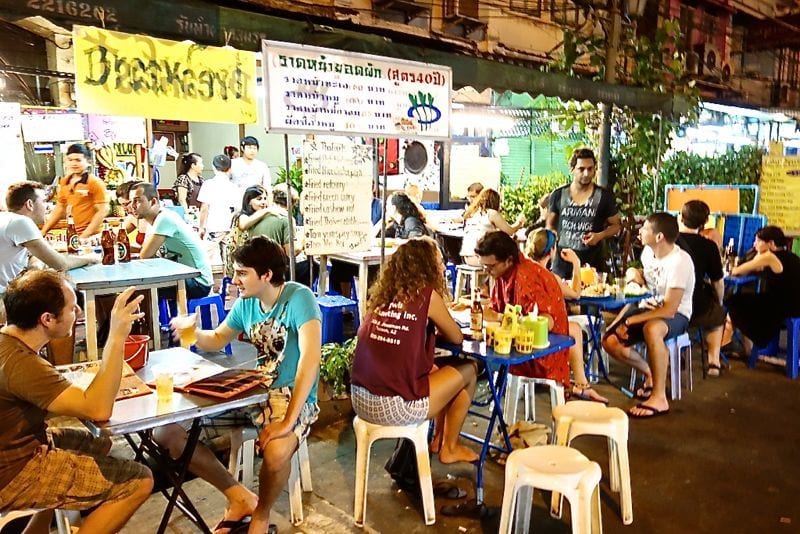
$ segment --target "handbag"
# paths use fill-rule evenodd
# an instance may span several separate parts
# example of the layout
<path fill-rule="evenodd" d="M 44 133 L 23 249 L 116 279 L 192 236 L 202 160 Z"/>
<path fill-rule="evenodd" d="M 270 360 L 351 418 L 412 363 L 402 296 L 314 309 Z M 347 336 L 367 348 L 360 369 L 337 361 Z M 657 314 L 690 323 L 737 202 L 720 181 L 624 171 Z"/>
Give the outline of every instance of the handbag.
<path fill-rule="evenodd" d="M 387 462 L 384 467 L 391 477 L 397 484 L 399 488 L 405 491 L 418 491 L 420 483 L 416 457 L 416 451 L 412 441 L 404 438 L 398 439 L 393 453 Z"/>

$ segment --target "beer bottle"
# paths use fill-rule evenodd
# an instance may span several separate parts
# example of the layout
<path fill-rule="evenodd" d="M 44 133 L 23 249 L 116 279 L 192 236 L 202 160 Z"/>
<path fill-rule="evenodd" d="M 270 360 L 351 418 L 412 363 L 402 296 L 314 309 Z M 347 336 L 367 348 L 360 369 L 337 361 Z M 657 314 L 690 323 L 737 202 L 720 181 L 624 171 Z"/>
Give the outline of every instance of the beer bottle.
<path fill-rule="evenodd" d="M 115 240 L 112 232 L 107 223 L 104 226 L 101 237 L 101 245 L 103 253 L 102 262 L 103 265 L 113 265 L 115 262 Z"/>
<path fill-rule="evenodd" d="M 129 262 L 131 258 L 130 251 L 130 242 L 125 228 L 121 226 L 118 231 L 116 241 L 116 246 L 117 262 L 124 263 Z"/>
<path fill-rule="evenodd" d="M 472 293 L 472 298 L 470 316 L 470 328 L 472 337 L 476 339 L 481 339 L 483 328 L 483 310 L 482 308 L 479 290 L 475 289 Z"/>
<path fill-rule="evenodd" d="M 726 273 L 730 273 L 735 266 L 735 260 L 736 256 L 735 251 L 734 239 L 730 238 L 725 250 L 725 254 L 723 266 Z"/>
<path fill-rule="evenodd" d="M 69 214 L 67 218 L 68 223 L 67 228 L 67 249 L 68 253 L 73 254 L 78 254 L 80 247 L 80 240 L 75 228 L 74 221 L 73 217 Z"/>

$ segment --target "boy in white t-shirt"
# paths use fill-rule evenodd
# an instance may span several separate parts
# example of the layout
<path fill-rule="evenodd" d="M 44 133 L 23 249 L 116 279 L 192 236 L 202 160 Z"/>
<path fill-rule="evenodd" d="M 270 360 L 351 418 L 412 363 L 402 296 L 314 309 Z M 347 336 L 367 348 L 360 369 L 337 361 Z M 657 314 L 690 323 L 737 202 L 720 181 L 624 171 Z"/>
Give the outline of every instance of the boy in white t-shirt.
<path fill-rule="evenodd" d="M 259 151 L 259 144 L 257 139 L 251 136 L 247 136 L 241 139 L 241 156 L 233 159 L 231 165 L 231 176 L 234 183 L 243 191 L 248 187 L 254 185 L 260 185 L 265 188 L 270 196 L 272 192 L 272 182 L 269 170 L 267 164 L 255 158 Z"/>
<path fill-rule="evenodd" d="M 665 340 L 678 336 L 686 331 L 692 311 L 692 298 L 694 287 L 694 269 L 691 257 L 675 243 L 680 233 L 676 217 L 664 212 L 650 215 L 640 230 L 640 238 L 645 247 L 642 256 L 643 272 L 633 269 L 625 277 L 646 285 L 652 296 L 640 303 L 638 307 L 626 307 L 608 328 L 603 340 L 603 347 L 613 357 L 635 368 L 645 376 L 644 386 L 636 391 L 636 398 L 642 401 L 628 412 L 631 417 L 645 418 L 668 414 L 669 405 L 666 395 L 666 376 L 669 358 Z M 632 347 L 641 342 L 646 343 L 650 364 Z"/>

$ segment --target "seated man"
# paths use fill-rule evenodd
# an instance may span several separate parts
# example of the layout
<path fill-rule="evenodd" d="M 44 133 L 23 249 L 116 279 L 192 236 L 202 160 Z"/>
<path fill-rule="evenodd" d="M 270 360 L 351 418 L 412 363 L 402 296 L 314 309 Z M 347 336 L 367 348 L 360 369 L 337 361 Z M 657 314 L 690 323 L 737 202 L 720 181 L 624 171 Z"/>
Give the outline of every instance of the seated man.
<path fill-rule="evenodd" d="M 678 223 L 674 216 L 661 212 L 649 216 L 640 230 L 640 238 L 645 247 L 641 257 L 644 273 L 630 268 L 627 277 L 647 287 L 652 296 L 641 302 L 639 308 L 626 307 L 608 328 L 603 340 L 603 347 L 611 356 L 635 368 L 645 376 L 644 386 L 636 391 L 636 397 L 643 401 L 628 412 L 632 417 L 643 418 L 663 415 L 669 412 L 669 404 L 666 395 L 666 376 L 668 364 L 668 351 L 664 341 L 685 332 L 692 313 L 692 298 L 694 287 L 694 267 L 690 255 L 675 244 L 679 233 Z M 642 342 L 646 343 L 650 365 L 634 350 L 632 346 Z"/>
<path fill-rule="evenodd" d="M 708 376 L 715 377 L 720 376 L 720 351 L 722 343 L 723 326 L 725 322 L 726 314 L 722 306 L 722 301 L 724 294 L 724 277 L 719 247 L 710 239 L 703 236 L 702 231 L 708 219 L 710 210 L 707 204 L 700 200 L 691 200 L 684 204 L 681 211 L 681 231 L 677 244 L 691 256 L 694 265 L 695 279 L 692 304 L 692 315 L 690 319 L 690 326 L 701 327 L 708 350 Z"/>
<path fill-rule="evenodd" d="M 149 183 L 142 183 L 130 189 L 131 209 L 137 218 L 146 220 L 149 225 L 140 253 L 140 258 L 145 259 L 155 257 L 163 245 L 166 257 L 187 266 L 200 270 L 200 276 L 185 281 L 187 299 L 202 298 L 209 294 L 213 280 L 212 270 L 204 251 L 202 243 L 196 233 L 175 212 L 161 207 L 156 187 Z M 170 292 L 162 289 L 159 294 L 165 293 L 168 297 Z M 172 288 L 172 295 L 174 299 L 174 288 Z"/>
<path fill-rule="evenodd" d="M 45 419 L 48 414 L 71 416 L 89 420 L 102 421 L 110 417 L 121 380 L 124 342 L 133 322 L 142 315 L 137 312 L 142 297 L 130 299 L 135 288 L 128 288 L 117 297 L 111 316 L 111 334 L 103 352 L 101 365 L 91 384 L 85 389 L 73 385 L 37 353 L 51 340 L 71 334 L 77 308 L 76 295 L 61 274 L 46 269 L 27 272 L 9 284 L 4 298 L 8 323 L 0 331 L 0 484 L 0 512 L 35 508 L 42 509 L 93 510 L 85 517 L 81 531 L 96 533 L 113 533 L 119 531 L 151 493 L 153 483 L 150 471 L 140 463 L 108 457 L 112 442 L 107 438 L 95 438 L 86 430 L 47 427 Z M 45 512 L 35 516 L 27 531 L 47 532 L 51 513 Z"/>
<path fill-rule="evenodd" d="M 275 527 L 269 524 L 270 511 L 288 479 L 292 456 L 308 433 L 319 412 L 316 402 L 316 392 L 319 373 L 321 338 L 321 320 L 319 308 L 311 291 L 303 285 L 285 280 L 286 257 L 280 244 L 262 235 L 248 240 L 233 253 L 234 267 L 233 284 L 239 288 L 240 296 L 224 322 L 213 331 L 196 330 L 194 316 L 174 318 L 171 324 L 178 337 L 182 330 L 195 329 L 196 346 L 202 350 L 211 351 L 220 350 L 245 330 L 257 350 L 259 366 L 270 380 L 270 395 L 266 405 L 238 411 L 209 421 L 217 430 L 231 425 L 241 426 L 243 421 L 262 427 L 259 438 L 264 460 L 261 467 L 258 505 L 253 513 L 249 533 L 276 532 Z"/>
<path fill-rule="evenodd" d="M 569 334 L 566 305 L 559 283 L 555 276 L 544 267 L 525 256 L 519 249 L 515 240 L 503 231 L 491 231 L 479 239 L 475 248 L 475 252 L 485 270 L 495 281 L 491 290 L 491 307 L 494 313 L 487 313 L 485 317 L 499 320 L 507 304 L 520 305 L 524 314 L 531 313 L 536 306 L 539 313 L 548 318 L 549 330 L 555 333 L 565 335 Z M 511 367 L 512 374 L 529 377 L 553 379 L 568 387 L 570 376 L 568 350 L 562 350 L 553 354 Z"/>

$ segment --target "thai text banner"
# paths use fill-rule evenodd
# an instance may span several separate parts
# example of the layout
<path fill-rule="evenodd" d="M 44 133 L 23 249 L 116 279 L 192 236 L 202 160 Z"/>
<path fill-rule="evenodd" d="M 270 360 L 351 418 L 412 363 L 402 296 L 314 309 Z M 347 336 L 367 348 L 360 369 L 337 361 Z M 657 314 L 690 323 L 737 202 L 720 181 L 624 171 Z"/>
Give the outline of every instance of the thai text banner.
<path fill-rule="evenodd" d="M 240 123 L 255 123 L 257 119 L 256 80 L 256 62 L 255 53 L 174 41 L 80 26 L 75 26 L 73 33 L 76 69 L 76 91 L 78 110 L 85 113 L 132 116 L 189 121 Z"/>
<path fill-rule="evenodd" d="M 267 130 L 278 132 L 318 132 L 377 137 L 389 137 L 447 139 L 450 135 L 450 113 L 452 74 L 450 67 L 393 59 L 386 57 L 344 52 L 331 49 L 264 40 L 262 41 Z"/>
<path fill-rule="evenodd" d="M 767 216 L 769 224 L 781 227 L 786 234 L 796 235 L 800 233 L 800 212 L 797 208 L 797 202 L 800 197 L 800 157 L 794 156 L 764 156 L 762 160 L 761 187 L 759 205 L 759 213 Z"/>

